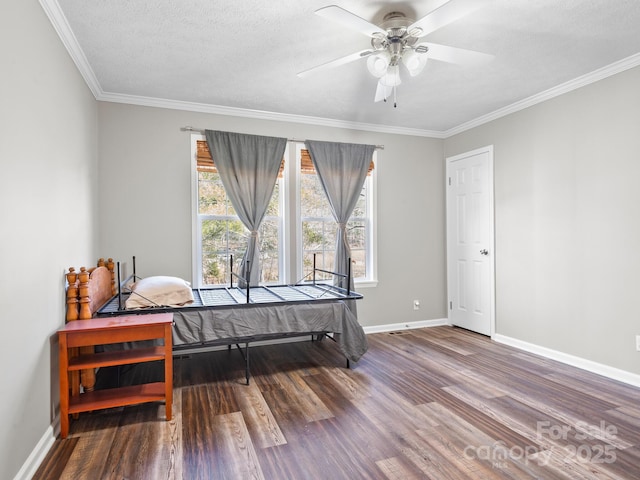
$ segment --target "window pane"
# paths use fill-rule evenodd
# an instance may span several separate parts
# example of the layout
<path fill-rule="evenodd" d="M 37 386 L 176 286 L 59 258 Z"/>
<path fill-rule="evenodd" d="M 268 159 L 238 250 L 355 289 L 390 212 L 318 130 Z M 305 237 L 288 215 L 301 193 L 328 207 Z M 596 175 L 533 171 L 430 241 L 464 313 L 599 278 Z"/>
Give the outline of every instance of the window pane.
<path fill-rule="evenodd" d="M 363 220 L 353 221 L 353 220 L 347 223 L 347 237 L 351 250 L 358 249 L 364 250 L 365 246 L 365 232 L 365 224 Z"/>
<path fill-rule="evenodd" d="M 307 221 L 302 221 L 303 241 L 303 276 L 309 275 L 308 280 L 313 269 L 313 255 L 316 254 L 316 268 L 333 271 L 334 265 L 335 242 L 337 226 L 333 218 L 325 220 L 326 219 Z M 327 274 L 318 274 L 315 279 L 327 279 L 331 276 Z"/>
<path fill-rule="evenodd" d="M 366 253 L 364 249 L 356 250 L 352 249 L 351 254 L 351 258 L 352 262 L 351 267 L 351 274 L 353 279 L 360 278 L 366 278 Z"/>
<path fill-rule="evenodd" d="M 198 172 L 198 194 L 199 214 L 218 215 L 229 215 L 236 216 L 235 211 L 225 192 L 222 182 L 218 173 L 204 172 Z"/>
<path fill-rule="evenodd" d="M 203 284 L 222 284 L 230 282 L 229 271 L 229 254 L 234 256 L 234 272 L 238 269 L 242 254 L 246 248 L 245 228 L 239 220 L 232 221 L 228 220 L 203 220 L 201 224 L 202 236 L 201 240 L 202 250 L 202 262 Z"/>
<path fill-rule="evenodd" d="M 334 271 L 335 243 L 337 224 L 332 220 L 330 221 L 309 221 L 303 222 L 303 274 L 310 279 L 313 267 L 313 254 L 316 254 L 316 268 Z M 347 236 L 351 250 L 352 272 L 352 278 L 362 278 L 366 276 L 366 238 L 365 221 L 348 221 L 347 228 Z M 318 273 L 315 279 L 332 279 L 330 274 Z"/>
<path fill-rule="evenodd" d="M 353 278 L 361 278 L 366 276 L 366 236 L 365 221 L 350 221 L 347 225 L 347 236 L 351 251 L 351 273 Z"/>
<path fill-rule="evenodd" d="M 364 185 L 351 217 L 352 218 L 362 218 L 366 217 L 367 199 L 367 182 L 365 181 Z"/>
<path fill-rule="evenodd" d="M 233 255 L 234 261 L 234 273 L 239 271 L 241 260 L 246 249 L 250 233 L 239 220 L 214 220 L 202 220 L 202 256 L 203 284 L 208 285 L 230 283 L 229 255 Z M 278 221 L 278 218 L 274 219 L 265 219 L 259 230 L 260 258 L 262 274 L 261 283 L 279 283 Z"/>
<path fill-rule="evenodd" d="M 273 192 L 266 212 L 266 216 L 279 216 L 279 210 L 280 188 L 280 183 L 281 182 L 277 181 L 274 187 L 274 191 Z"/>
<path fill-rule="evenodd" d="M 337 226 L 333 219 L 319 219 L 321 220 L 302 221 L 303 233 L 303 250 L 310 250 L 323 251 L 328 249 L 332 251 L 335 247 L 335 238 Z"/>
<path fill-rule="evenodd" d="M 313 250 L 303 252 L 303 273 L 304 277 L 303 280 L 308 281 L 313 280 L 314 256 L 315 253 L 316 268 L 329 271 L 333 271 L 334 259 L 334 252 L 333 249 L 329 251 L 327 250 L 324 251 L 320 250 L 315 251 Z M 332 280 L 334 276 L 323 272 L 316 272 L 316 280 Z"/>
<path fill-rule="evenodd" d="M 275 218 L 265 218 L 263 221 L 259 230 L 260 260 L 262 273 L 261 278 L 261 283 L 279 283 L 280 279 L 279 274 L 279 242 L 278 229 L 279 221 L 277 217 Z"/>
<path fill-rule="evenodd" d="M 300 181 L 301 215 L 304 217 L 328 217 L 332 218 L 331 212 L 326 195 L 323 190 L 317 175 L 307 174 L 302 174 Z"/>

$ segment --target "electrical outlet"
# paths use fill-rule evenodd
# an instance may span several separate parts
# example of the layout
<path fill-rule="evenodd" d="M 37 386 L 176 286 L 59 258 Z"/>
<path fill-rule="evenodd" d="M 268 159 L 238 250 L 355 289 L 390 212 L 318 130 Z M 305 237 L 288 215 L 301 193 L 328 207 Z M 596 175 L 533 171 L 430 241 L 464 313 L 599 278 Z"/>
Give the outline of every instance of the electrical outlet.
<path fill-rule="evenodd" d="M 419 310 L 420 306 L 420 301 L 418 300 L 414 300 L 413 303 L 413 309 L 415 310 Z"/>
<path fill-rule="evenodd" d="M 636 350 L 639 351 L 640 351 L 640 335 L 636 335 Z"/>

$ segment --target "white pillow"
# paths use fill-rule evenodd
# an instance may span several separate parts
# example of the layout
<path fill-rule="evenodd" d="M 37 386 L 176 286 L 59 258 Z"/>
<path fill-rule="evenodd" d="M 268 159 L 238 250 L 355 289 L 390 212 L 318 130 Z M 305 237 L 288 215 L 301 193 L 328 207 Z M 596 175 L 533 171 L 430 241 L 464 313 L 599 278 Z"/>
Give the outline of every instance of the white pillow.
<path fill-rule="evenodd" d="M 194 299 L 190 283 L 180 278 L 167 276 L 152 276 L 140 280 L 131 285 L 132 292 L 127 300 L 125 304 L 126 309 L 131 309 L 162 306 L 183 306 L 192 303 Z"/>

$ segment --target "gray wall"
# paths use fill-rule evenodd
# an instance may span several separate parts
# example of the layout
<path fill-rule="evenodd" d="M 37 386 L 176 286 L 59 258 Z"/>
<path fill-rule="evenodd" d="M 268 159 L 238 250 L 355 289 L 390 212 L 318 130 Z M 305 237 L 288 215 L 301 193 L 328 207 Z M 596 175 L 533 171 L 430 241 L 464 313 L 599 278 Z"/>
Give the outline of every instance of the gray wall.
<path fill-rule="evenodd" d="M 442 141 L 437 139 L 376 133 L 271 121 L 246 119 L 157 108 L 107 103 L 99 103 L 100 143 L 100 253 L 126 262 L 135 254 L 138 274 L 146 275 L 163 274 L 192 279 L 190 134 L 179 129 L 189 124 L 196 127 L 293 138 L 381 144 L 386 147 L 378 153 L 378 253 L 379 283 L 377 287 L 360 289 L 366 298 L 358 304 L 361 323 L 366 326 L 442 318 L 446 317 L 445 247 L 444 236 L 444 172 Z M 413 311 L 412 299 L 421 300 L 421 310 Z"/>
<path fill-rule="evenodd" d="M 640 370 L 640 354 L 635 349 L 635 335 L 640 333 L 640 317 L 635 303 L 640 285 L 640 188 L 635 184 L 640 174 L 640 68 L 636 68 L 445 140 L 445 156 L 450 156 L 491 144 L 495 147 L 496 295 L 496 333 L 638 374 Z"/>
<path fill-rule="evenodd" d="M 63 273 L 71 265 L 84 265 L 95 257 L 96 247 L 97 189 L 97 104 L 36 0 L 12 0 L 2 4 L 0 16 L 0 57 L 3 63 L 0 78 L 0 222 L 0 262 L 3 272 L 0 278 L 2 345 L 0 349 L 0 402 L 3 419 L 0 431 L 0 479 L 13 479 L 52 423 L 58 409 L 57 343 L 54 332 L 64 324 L 65 288 Z"/>

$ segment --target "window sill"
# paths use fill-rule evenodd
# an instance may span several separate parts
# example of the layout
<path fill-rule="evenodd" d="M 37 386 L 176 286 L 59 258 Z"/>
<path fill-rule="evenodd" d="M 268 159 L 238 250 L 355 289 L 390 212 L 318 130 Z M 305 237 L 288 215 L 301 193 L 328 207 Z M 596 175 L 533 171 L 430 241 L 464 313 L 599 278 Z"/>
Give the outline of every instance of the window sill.
<path fill-rule="evenodd" d="M 356 289 L 365 288 L 370 288 L 377 287 L 378 281 L 376 280 L 370 280 L 366 281 L 356 281 L 355 283 L 355 287 Z"/>

